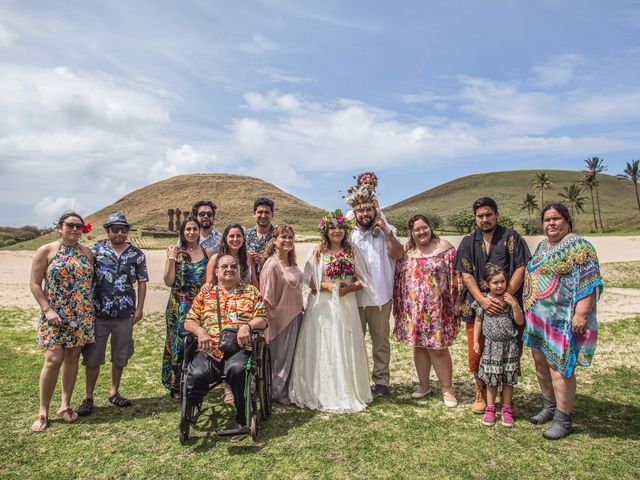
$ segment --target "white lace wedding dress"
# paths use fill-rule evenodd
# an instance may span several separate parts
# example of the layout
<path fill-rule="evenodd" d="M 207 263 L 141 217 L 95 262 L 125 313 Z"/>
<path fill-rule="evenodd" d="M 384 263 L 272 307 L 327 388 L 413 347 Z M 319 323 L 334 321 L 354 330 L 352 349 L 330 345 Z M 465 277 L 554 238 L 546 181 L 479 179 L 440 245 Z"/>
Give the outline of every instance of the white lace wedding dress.
<path fill-rule="evenodd" d="M 369 382 L 368 360 L 362 327 L 359 317 L 356 296 L 353 292 L 339 298 L 337 286 L 333 292 L 319 291 L 315 294 L 308 292 L 306 312 L 300 330 L 293 363 L 292 374 L 289 387 L 289 396 L 292 402 L 311 409 L 334 412 L 356 412 L 364 410 L 372 398 Z M 323 282 L 334 282 L 324 274 L 329 256 L 321 255 L 318 260 L 313 253 L 305 265 L 305 286 L 310 288 Z M 355 250 L 351 257 L 359 280 L 366 285 L 367 271 Z"/>

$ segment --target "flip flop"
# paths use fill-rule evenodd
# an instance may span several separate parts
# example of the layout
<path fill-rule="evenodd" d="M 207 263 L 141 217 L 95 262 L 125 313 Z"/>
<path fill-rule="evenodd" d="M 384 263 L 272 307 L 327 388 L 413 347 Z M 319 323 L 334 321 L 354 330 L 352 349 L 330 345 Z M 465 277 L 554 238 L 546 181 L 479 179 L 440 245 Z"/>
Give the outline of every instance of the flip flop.
<path fill-rule="evenodd" d="M 233 406 L 234 404 L 234 397 L 231 388 L 227 385 L 225 384 L 224 398 L 223 401 L 224 404 Z"/>
<path fill-rule="evenodd" d="M 57 413 L 62 419 L 64 421 L 67 423 L 72 423 L 78 420 L 78 414 L 74 411 L 72 407 L 68 407 L 65 409 L 59 410 Z"/>
<path fill-rule="evenodd" d="M 115 394 L 115 395 L 108 397 L 108 401 L 114 405 L 118 407 L 127 407 L 131 405 L 132 403 L 130 400 L 123 397 L 118 393 Z"/>
<path fill-rule="evenodd" d="M 36 421 L 32 424 L 31 429 L 31 431 L 35 433 L 42 433 L 48 426 L 48 420 L 47 416 L 43 415 L 38 415 Z"/>

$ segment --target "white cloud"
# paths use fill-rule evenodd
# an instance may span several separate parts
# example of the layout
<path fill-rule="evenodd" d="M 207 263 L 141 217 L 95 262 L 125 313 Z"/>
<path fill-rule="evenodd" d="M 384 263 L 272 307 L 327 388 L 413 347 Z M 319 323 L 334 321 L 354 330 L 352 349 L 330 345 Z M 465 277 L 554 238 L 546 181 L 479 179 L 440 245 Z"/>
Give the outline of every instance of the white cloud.
<path fill-rule="evenodd" d="M 47 196 L 38 201 L 34 206 L 33 211 L 35 215 L 41 223 L 39 224 L 44 224 L 48 222 L 55 221 L 65 212 L 70 211 L 74 211 L 84 216 L 84 213 L 81 204 L 76 198 L 70 197 L 57 197 Z"/>
<path fill-rule="evenodd" d="M 265 76 L 268 80 L 274 83 L 283 83 L 300 84 L 308 82 L 309 78 L 297 76 L 282 70 L 269 66 L 262 67 L 256 68 L 256 72 L 261 75 Z"/>
<path fill-rule="evenodd" d="M 275 51 L 279 48 L 277 43 L 264 36 L 260 34 L 254 34 L 252 37 L 250 42 L 246 42 L 239 45 L 238 49 L 246 53 L 253 54 L 258 54 Z"/>
<path fill-rule="evenodd" d="M 587 59 L 579 55 L 571 53 L 565 54 L 553 57 L 546 63 L 532 67 L 532 71 L 537 75 L 536 85 L 542 88 L 552 88 L 566 85 L 573 80 L 576 74 L 576 70 L 587 65 Z"/>
<path fill-rule="evenodd" d="M 14 37 L 13 33 L 7 28 L 4 24 L 0 23 L 0 48 L 5 48 L 9 46 L 13 43 Z"/>
<path fill-rule="evenodd" d="M 258 92 L 249 92 L 244 95 L 244 99 L 248 108 L 255 111 L 295 111 L 300 109 L 304 100 L 296 94 L 282 94 L 276 90 L 273 90 L 265 94 L 262 94 Z"/>

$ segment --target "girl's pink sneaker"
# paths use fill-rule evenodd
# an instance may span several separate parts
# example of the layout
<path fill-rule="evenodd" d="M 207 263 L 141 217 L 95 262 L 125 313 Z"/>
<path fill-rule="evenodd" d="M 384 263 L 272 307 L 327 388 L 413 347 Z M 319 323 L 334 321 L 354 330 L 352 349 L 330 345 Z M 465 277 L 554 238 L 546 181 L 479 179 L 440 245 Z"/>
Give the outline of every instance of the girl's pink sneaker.
<path fill-rule="evenodd" d="M 486 426 L 493 426 L 495 425 L 495 421 L 496 409 L 495 405 L 491 405 L 493 406 L 487 406 L 485 410 L 485 414 L 483 420 L 482 419 L 482 424 Z"/>
<path fill-rule="evenodd" d="M 503 426 L 510 427 L 514 426 L 514 420 L 512 414 L 511 407 L 509 406 L 503 405 L 501 410 L 502 424 Z"/>

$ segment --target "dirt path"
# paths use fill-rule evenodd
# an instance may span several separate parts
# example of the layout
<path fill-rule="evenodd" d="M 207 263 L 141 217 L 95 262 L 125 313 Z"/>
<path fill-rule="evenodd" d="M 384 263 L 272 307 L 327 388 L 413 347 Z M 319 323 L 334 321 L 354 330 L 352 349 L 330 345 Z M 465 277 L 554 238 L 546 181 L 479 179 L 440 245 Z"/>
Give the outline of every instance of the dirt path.
<path fill-rule="evenodd" d="M 0 305 L 34 309 L 37 305 L 28 288 L 31 263 L 34 251 L 0 251 Z M 602 321 L 610 321 L 635 315 L 640 313 L 640 290 L 615 288 L 607 288 L 598 306 L 599 313 L 598 318 Z M 169 290 L 163 283 L 162 278 L 166 255 L 164 251 L 149 249 L 146 253 L 150 279 L 145 307 L 145 312 L 165 312 Z M 596 247 L 601 262 L 640 261 L 640 237 L 595 237 L 589 239 Z M 297 243 L 296 248 L 299 264 L 302 265 L 309 254 L 316 245 L 312 243 Z M 462 237 L 447 237 L 456 246 Z M 538 238 L 526 238 L 532 248 L 537 242 Z"/>

